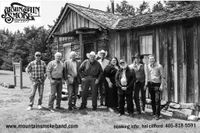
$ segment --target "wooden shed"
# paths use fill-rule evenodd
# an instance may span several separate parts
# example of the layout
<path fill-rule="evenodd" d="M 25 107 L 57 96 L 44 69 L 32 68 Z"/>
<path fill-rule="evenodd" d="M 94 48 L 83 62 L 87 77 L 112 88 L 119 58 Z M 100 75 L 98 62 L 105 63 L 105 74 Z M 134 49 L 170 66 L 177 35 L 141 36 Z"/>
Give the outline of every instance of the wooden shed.
<path fill-rule="evenodd" d="M 125 58 L 131 64 L 131 57 L 137 53 L 144 54 L 154 54 L 158 62 L 160 62 L 164 67 L 166 82 L 167 80 L 166 88 L 163 93 L 163 99 L 181 103 L 196 103 L 200 105 L 200 93 L 199 89 L 200 85 L 200 43 L 200 7 L 197 5 L 190 5 L 182 7 L 166 12 L 157 12 L 149 14 L 134 16 L 136 17 L 125 17 L 105 12 L 95 9 L 88 8 L 77 5 L 67 3 L 61 12 L 56 22 L 49 35 L 47 40 L 55 51 L 62 51 L 66 60 L 69 51 L 74 50 L 79 53 L 81 59 L 84 59 L 86 53 L 92 50 L 96 51 L 103 49 L 107 50 L 109 53 L 109 57 L 115 56 L 119 58 Z"/>

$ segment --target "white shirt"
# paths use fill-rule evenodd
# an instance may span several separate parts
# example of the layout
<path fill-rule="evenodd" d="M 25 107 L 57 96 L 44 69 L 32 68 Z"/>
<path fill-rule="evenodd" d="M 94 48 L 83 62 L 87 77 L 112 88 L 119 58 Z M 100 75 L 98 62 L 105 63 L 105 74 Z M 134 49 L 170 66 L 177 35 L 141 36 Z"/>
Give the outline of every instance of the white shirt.
<path fill-rule="evenodd" d="M 148 81 L 155 83 L 161 83 L 162 81 L 163 73 L 163 69 L 162 65 L 161 65 L 157 63 L 153 63 L 155 64 L 151 66 L 149 63 L 146 67 L 147 82 Z"/>
<path fill-rule="evenodd" d="M 104 70 L 107 65 L 108 65 L 110 61 L 106 59 L 101 60 L 103 59 L 99 59 L 98 61 L 100 64 L 103 70 Z"/>

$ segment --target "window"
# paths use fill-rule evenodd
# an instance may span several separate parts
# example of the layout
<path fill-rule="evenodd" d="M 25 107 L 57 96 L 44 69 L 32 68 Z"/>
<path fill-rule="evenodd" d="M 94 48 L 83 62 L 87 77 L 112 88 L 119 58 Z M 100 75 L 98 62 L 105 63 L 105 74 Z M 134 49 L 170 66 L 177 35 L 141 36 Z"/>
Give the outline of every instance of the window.
<path fill-rule="evenodd" d="M 140 36 L 140 54 L 152 54 L 153 52 L 153 42 L 152 37 L 153 39 L 152 35 L 143 35 L 145 36 Z"/>

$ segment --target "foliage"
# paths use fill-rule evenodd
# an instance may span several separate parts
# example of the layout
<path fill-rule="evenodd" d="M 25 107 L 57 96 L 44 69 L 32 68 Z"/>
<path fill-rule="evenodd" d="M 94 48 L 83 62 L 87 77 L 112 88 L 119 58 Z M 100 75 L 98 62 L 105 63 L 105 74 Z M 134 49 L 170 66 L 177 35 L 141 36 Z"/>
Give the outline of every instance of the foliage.
<path fill-rule="evenodd" d="M 148 2 L 143 1 L 139 6 L 140 7 L 135 7 L 131 5 L 125 0 L 123 0 L 120 4 L 116 4 L 115 13 L 125 16 L 132 16 L 144 14 L 155 12 L 165 11 L 172 10 L 179 7 L 186 6 L 189 4 L 196 5 L 198 4 L 200 7 L 200 1 L 163 1 L 165 2 L 158 1 L 153 5 L 152 10 L 150 7 Z M 106 10 L 107 12 L 111 12 L 111 8 L 108 6 L 107 5 Z"/>
<path fill-rule="evenodd" d="M 143 14 L 150 13 L 150 7 L 148 3 L 144 1 L 142 2 L 144 3 L 140 4 L 139 8 L 137 8 L 136 14 L 141 14 L 139 15 Z"/>
<path fill-rule="evenodd" d="M 116 4 L 116 7 L 115 12 L 116 12 L 122 15 L 127 16 L 135 16 L 135 9 L 131 4 L 130 6 L 126 0 L 123 0 L 120 4 Z"/>
<path fill-rule="evenodd" d="M 161 1 L 159 1 L 153 5 L 152 12 L 157 12 L 165 10 L 165 8 L 163 4 L 162 5 Z"/>
<path fill-rule="evenodd" d="M 0 57 L 0 68 L 3 69 L 12 70 L 12 61 L 20 62 L 18 61 L 22 60 L 23 69 L 25 68 L 30 61 L 34 60 L 34 54 L 36 51 L 40 51 L 43 55 L 42 54 L 43 58 L 42 59 L 47 62 L 49 62 L 51 59 L 51 50 L 46 43 L 46 39 L 48 34 L 48 30 L 44 29 L 44 27 L 41 27 L 37 28 L 33 26 L 31 27 L 25 27 L 23 32 L 18 31 L 14 33 L 12 33 L 7 30 L 0 30 L 0 40 L 1 45 L 0 49 L 1 53 L 3 53 Z"/>

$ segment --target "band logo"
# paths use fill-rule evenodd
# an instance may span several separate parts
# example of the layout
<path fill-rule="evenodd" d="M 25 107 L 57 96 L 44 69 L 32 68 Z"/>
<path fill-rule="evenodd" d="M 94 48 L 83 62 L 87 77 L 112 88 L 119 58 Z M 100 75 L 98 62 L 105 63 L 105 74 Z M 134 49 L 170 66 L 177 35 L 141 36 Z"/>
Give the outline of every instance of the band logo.
<path fill-rule="evenodd" d="M 0 16 L 4 19 L 5 19 L 5 22 L 9 24 L 13 22 L 17 23 L 33 21 L 35 20 L 35 17 L 40 17 L 40 7 L 36 7 L 26 6 L 17 2 L 12 2 L 14 3 L 11 3 L 10 7 L 5 7 L 4 12 L 5 13 Z"/>

